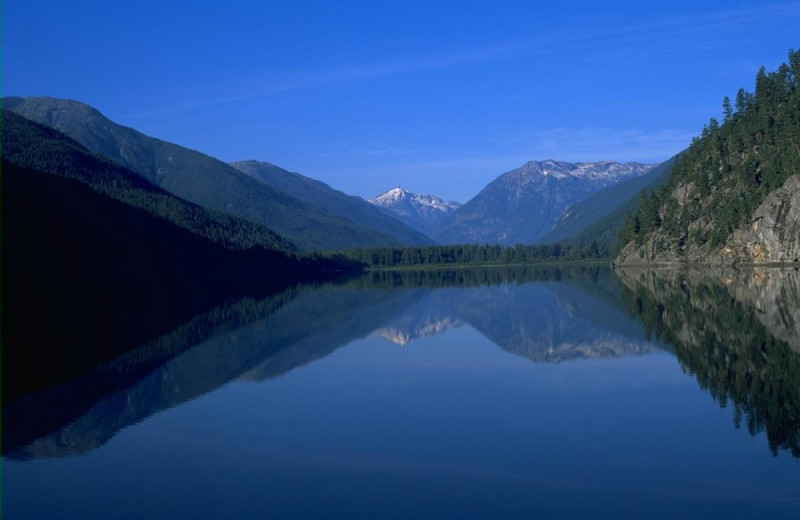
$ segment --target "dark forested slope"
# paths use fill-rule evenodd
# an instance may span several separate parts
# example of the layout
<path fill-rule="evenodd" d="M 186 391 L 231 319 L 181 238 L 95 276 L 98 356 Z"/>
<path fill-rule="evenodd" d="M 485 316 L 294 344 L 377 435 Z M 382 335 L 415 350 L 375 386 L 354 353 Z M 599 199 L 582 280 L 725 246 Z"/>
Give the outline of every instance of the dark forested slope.
<path fill-rule="evenodd" d="M 196 204 L 265 225 L 304 249 L 329 250 L 356 247 L 398 245 L 412 245 L 413 243 L 385 232 L 372 230 L 331 213 L 316 205 L 301 201 L 252 178 L 244 173 L 221 161 L 193 150 L 147 136 L 133 129 L 116 124 L 88 105 L 75 101 L 47 98 L 29 98 L 7 97 L 2 100 L 3 108 L 19 113 L 25 117 L 63 132 L 93 152 L 127 168 L 169 192 Z"/>
<path fill-rule="evenodd" d="M 256 246 L 286 251 L 295 250 L 294 246 L 283 238 L 264 226 L 192 204 L 161 189 L 127 169 L 106 159 L 95 155 L 67 136 L 53 129 L 29 120 L 4 109 L 0 115 L 2 123 L 2 155 L 5 160 L 20 167 L 27 168 L 74 180 L 90 186 L 97 192 L 144 211 L 229 248 L 244 249 Z"/>
<path fill-rule="evenodd" d="M 651 196 L 643 198 L 637 212 L 626 222 L 621 239 L 626 244 L 618 261 L 622 263 L 727 262 L 796 262 L 800 253 L 800 90 L 797 85 L 800 77 L 800 51 L 790 51 L 788 62 L 769 74 L 762 68 L 757 74 L 754 94 L 740 89 L 733 104 L 727 96 L 723 102 L 723 121 L 712 119 L 690 146 L 675 162 L 669 182 Z"/>

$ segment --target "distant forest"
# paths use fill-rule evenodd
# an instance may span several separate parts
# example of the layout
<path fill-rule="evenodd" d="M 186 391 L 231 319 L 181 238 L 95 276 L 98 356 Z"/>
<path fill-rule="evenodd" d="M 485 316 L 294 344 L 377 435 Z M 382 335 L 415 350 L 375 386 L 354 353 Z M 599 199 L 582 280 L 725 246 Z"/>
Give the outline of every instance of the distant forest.
<path fill-rule="evenodd" d="M 346 258 L 363 264 L 370 268 L 418 267 L 445 265 L 452 266 L 503 265 L 519 265 L 552 262 L 579 261 L 597 261 L 610 258 L 606 251 L 601 251 L 595 241 L 583 246 L 563 246 L 559 244 L 547 245 L 520 245 L 510 246 L 473 244 L 394 248 L 377 248 L 350 250 L 343 253 Z"/>

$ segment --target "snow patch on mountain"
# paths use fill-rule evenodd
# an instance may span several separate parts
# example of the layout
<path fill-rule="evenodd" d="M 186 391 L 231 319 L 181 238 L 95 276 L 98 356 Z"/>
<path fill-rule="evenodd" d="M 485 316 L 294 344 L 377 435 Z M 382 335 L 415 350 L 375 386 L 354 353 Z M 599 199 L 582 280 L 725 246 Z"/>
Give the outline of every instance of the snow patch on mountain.
<path fill-rule="evenodd" d="M 517 168 L 499 176 L 431 233 L 431 237 L 439 243 L 448 244 L 470 243 L 533 244 L 552 229 L 556 222 L 571 205 L 604 188 L 645 174 L 656 165 L 631 162 L 625 163 L 606 161 L 571 163 L 549 159 L 544 161 L 530 161 Z"/>
<path fill-rule="evenodd" d="M 453 201 L 446 201 L 436 196 L 427 194 L 419 194 L 408 191 L 401 187 L 396 187 L 368 201 L 410 226 L 426 234 L 433 230 L 447 217 L 461 207 L 460 203 Z"/>

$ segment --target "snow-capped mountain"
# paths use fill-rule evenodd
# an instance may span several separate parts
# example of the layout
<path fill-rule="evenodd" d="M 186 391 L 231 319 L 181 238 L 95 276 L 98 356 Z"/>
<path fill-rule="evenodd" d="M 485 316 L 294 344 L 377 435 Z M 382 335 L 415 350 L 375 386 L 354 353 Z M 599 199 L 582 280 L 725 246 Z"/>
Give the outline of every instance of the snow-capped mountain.
<path fill-rule="evenodd" d="M 439 243 L 498 243 L 503 244 L 534 243 L 552 229 L 555 223 L 569 206 L 608 186 L 643 175 L 656 165 L 631 162 L 625 163 L 606 161 L 583 163 L 571 163 L 551 160 L 541 161 L 531 161 L 516 169 L 500 175 L 432 232 L 431 237 Z"/>
<path fill-rule="evenodd" d="M 426 234 L 432 231 L 446 218 L 462 206 L 459 202 L 445 201 L 438 197 L 426 194 L 415 194 L 400 187 L 396 187 L 368 201 L 407 225 Z"/>

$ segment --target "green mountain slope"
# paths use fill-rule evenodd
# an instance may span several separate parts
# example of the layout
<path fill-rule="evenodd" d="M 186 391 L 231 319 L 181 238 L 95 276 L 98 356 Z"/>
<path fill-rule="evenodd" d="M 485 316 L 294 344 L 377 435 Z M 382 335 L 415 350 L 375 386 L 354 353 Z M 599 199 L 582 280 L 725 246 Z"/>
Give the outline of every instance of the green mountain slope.
<path fill-rule="evenodd" d="M 426 245 L 433 244 L 432 240 L 420 232 L 391 217 L 360 197 L 348 195 L 332 188 L 323 182 L 286 170 L 267 162 L 250 160 L 231 163 L 233 167 L 266 184 L 303 202 L 316 204 L 332 214 L 345 218 L 367 228 L 396 237 L 405 243 L 413 245 Z"/>
<path fill-rule="evenodd" d="M 538 242 L 546 244 L 561 242 L 573 238 L 596 223 L 613 214 L 618 213 L 618 209 L 624 206 L 626 211 L 631 211 L 630 204 L 633 200 L 638 206 L 638 195 L 640 191 L 654 189 L 667 181 L 670 169 L 675 160 L 674 156 L 641 176 L 608 187 L 569 207 L 564 214 L 556 223 L 552 230 Z M 614 232 L 614 241 L 619 231 L 620 227 Z M 621 224 L 625 213 L 623 212 L 619 219 Z"/>
<path fill-rule="evenodd" d="M 406 244 L 403 240 L 359 225 L 330 213 L 317 206 L 300 201 L 248 176 L 225 163 L 201 153 L 170 143 L 149 137 L 139 132 L 112 122 L 95 109 L 79 102 L 49 98 L 27 98 L 5 97 L 2 102 L 4 108 L 65 133 L 93 152 L 120 164 L 173 194 L 202 206 L 227 213 L 262 224 L 286 237 L 303 249 L 329 250 L 356 247 Z"/>
<path fill-rule="evenodd" d="M 53 129 L 29 120 L 13 112 L 3 110 L 0 116 L 2 123 L 2 149 L 3 159 L 23 168 L 28 168 L 77 181 L 90 186 L 97 192 L 144 211 L 228 248 L 242 250 L 257 246 L 284 251 L 294 251 L 294 246 L 264 226 L 190 203 L 159 188 L 132 172 L 104 158 L 96 156 L 67 136 Z"/>
<path fill-rule="evenodd" d="M 766 73 L 763 67 L 757 74 L 755 92 L 751 94 L 740 88 L 734 104 L 726 97 L 723 103 L 724 119 L 722 125 L 713 117 L 701 134 L 675 162 L 669 182 L 651 196 L 643 199 L 636 214 L 628 220 L 621 236 L 626 245 L 618 261 L 622 263 L 668 263 L 791 262 L 800 259 L 800 88 L 800 52 L 790 51 L 788 63 L 781 65 L 776 72 Z"/>
<path fill-rule="evenodd" d="M 285 242 L 261 226 L 226 215 L 221 216 L 171 195 L 118 165 L 92 155 L 75 142 L 52 129 L 27 120 L 16 114 L 2 114 L 3 323 L 2 336 L 4 369 L 23 357 L 48 356 L 57 376 L 65 377 L 82 358 L 100 362 L 148 341 L 171 326 L 233 297 L 284 288 L 302 280 L 316 280 L 333 277 L 332 270 L 348 269 L 348 265 L 325 259 L 300 257 L 285 248 Z M 4 400 L 12 386 L 22 392 L 36 389 L 43 373 L 3 371 Z"/>

